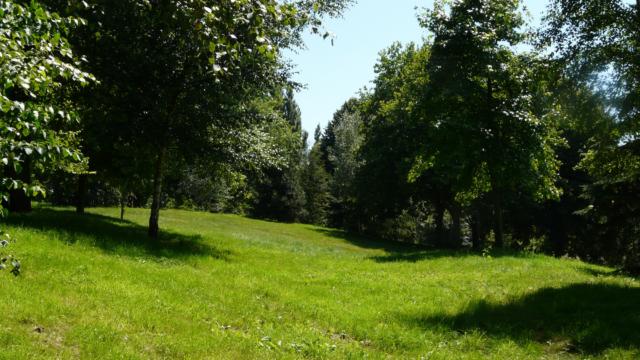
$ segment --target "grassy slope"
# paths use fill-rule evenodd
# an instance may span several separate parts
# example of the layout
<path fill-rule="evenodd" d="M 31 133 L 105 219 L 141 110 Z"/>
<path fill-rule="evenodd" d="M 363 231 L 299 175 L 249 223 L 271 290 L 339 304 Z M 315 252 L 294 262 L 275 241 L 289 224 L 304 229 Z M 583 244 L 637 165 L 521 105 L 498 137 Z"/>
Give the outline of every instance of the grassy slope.
<path fill-rule="evenodd" d="M 12 217 L 10 230 L 19 241 L 11 250 L 24 261 L 24 275 L 15 279 L 0 273 L 0 358 L 278 358 L 316 357 L 479 358 L 637 358 L 640 354 L 640 286 L 637 280 L 609 275 L 609 270 L 572 260 L 559 260 L 543 256 L 482 256 L 425 251 L 345 237 L 343 233 L 304 225 L 289 225 L 257 221 L 235 216 L 164 210 L 160 219 L 164 232 L 162 246 L 150 247 L 144 242 L 147 211 L 130 209 L 124 224 L 114 219 L 116 209 L 97 209 L 82 218 L 68 211 L 45 209 L 29 215 Z"/>

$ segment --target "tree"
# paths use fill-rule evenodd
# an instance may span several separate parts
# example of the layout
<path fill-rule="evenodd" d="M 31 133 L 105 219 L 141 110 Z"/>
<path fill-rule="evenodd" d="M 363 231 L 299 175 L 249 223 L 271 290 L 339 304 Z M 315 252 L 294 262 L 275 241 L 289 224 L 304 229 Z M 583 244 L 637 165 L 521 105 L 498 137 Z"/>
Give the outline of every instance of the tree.
<path fill-rule="evenodd" d="M 598 94 L 606 111 L 605 119 L 610 119 L 599 131 L 590 133 L 585 152 L 578 167 L 588 173 L 593 180 L 584 186 L 583 197 L 589 204 L 580 213 L 589 219 L 592 244 L 586 248 L 593 247 L 600 257 L 622 265 L 629 270 L 640 272 L 640 245 L 637 224 L 640 219 L 640 209 L 633 205 L 624 205 L 637 203 L 635 196 L 640 183 L 640 2 L 579 0 L 575 1 L 554 0 L 550 3 L 544 27 L 540 32 L 540 45 L 552 50 L 551 58 L 562 65 L 560 75 Z"/>
<path fill-rule="evenodd" d="M 327 170 L 331 175 L 334 170 L 330 161 L 329 160 L 329 149 L 335 145 L 335 128 L 340 122 L 344 114 L 349 113 L 354 113 L 358 111 L 360 106 L 358 98 L 352 98 L 348 100 L 336 111 L 324 130 L 320 139 L 320 150 L 322 153 L 322 158 L 326 165 Z"/>
<path fill-rule="evenodd" d="M 587 84 L 601 92 L 617 121 L 617 125 L 608 133 L 601 133 L 599 138 L 593 138 L 593 145 L 586 157 L 584 165 L 599 173 L 601 179 L 607 177 L 614 181 L 640 178 L 640 154 L 632 151 L 640 133 L 640 50 L 640 4 L 637 0 L 635 5 L 621 0 L 605 2 L 589 0 L 569 1 L 556 0 L 551 3 L 545 21 L 545 26 L 540 33 L 541 44 L 554 50 L 553 59 L 564 63 L 563 75 L 574 80 Z M 629 146 L 620 146 L 623 142 Z"/>
<path fill-rule="evenodd" d="M 274 164 L 252 175 L 255 185 L 256 196 L 252 211 L 253 216 L 289 222 L 300 221 L 305 218 L 305 197 L 303 185 L 303 169 L 305 157 L 305 145 L 301 125 L 301 112 L 295 100 L 292 88 L 288 88 L 283 94 L 283 98 L 275 97 L 274 116 L 282 119 L 282 125 L 277 132 L 273 133 L 273 139 L 278 142 L 278 147 L 281 151 L 283 159 L 282 164 Z"/>
<path fill-rule="evenodd" d="M 604 89 L 610 101 L 610 105 L 614 107 L 623 132 L 620 136 L 635 136 L 640 129 L 640 124 L 638 112 L 640 107 L 640 71 L 638 67 L 640 60 L 640 1 L 636 0 L 635 4 L 621 0 L 608 1 L 580 0 L 574 1 L 554 0 L 549 5 L 543 28 L 540 32 L 540 45 L 554 51 L 552 58 L 565 63 L 564 74 L 572 78 L 590 82 L 595 85 L 593 80 L 606 82 Z M 605 79 L 592 76 L 606 72 Z"/>
<path fill-rule="evenodd" d="M 93 77 L 80 69 L 80 61 L 73 54 L 64 36 L 83 21 L 76 18 L 64 18 L 48 11 L 35 1 L 27 3 L 1 0 L 0 5 L 0 98 L 0 175 L 0 195 L 5 202 L 9 191 L 20 191 L 29 196 L 44 194 L 44 188 L 35 182 L 28 183 L 21 180 L 18 175 L 25 169 L 25 161 L 31 166 L 47 169 L 66 168 L 72 164 L 81 162 L 82 155 L 77 149 L 77 134 L 71 129 L 77 120 L 72 104 L 61 95 L 70 87 L 87 84 Z M 8 255 L 0 253 L 0 270 L 9 266 L 16 276 L 20 271 L 20 262 Z M 10 237 L 0 229 L 0 248 L 7 247 Z M 6 216 L 6 209 L 0 204 L 0 217 Z"/>
<path fill-rule="evenodd" d="M 381 52 L 378 62 L 375 66 L 376 77 L 373 91 L 360 99 L 363 122 L 363 141 L 358 154 L 360 165 L 355 177 L 355 193 L 358 218 L 351 227 L 379 235 L 382 231 L 381 226 L 392 219 L 396 218 L 414 202 L 424 201 L 427 187 L 424 181 L 409 182 L 409 172 L 413 163 L 413 156 L 419 149 L 420 137 L 416 135 L 423 133 L 422 124 L 416 120 L 415 105 L 428 81 L 424 67 L 430 51 L 427 46 L 419 47 L 414 44 L 403 46 L 397 43 Z"/>
<path fill-rule="evenodd" d="M 430 169 L 445 175 L 453 183 L 456 201 L 462 205 L 485 194 L 489 195 L 492 204 L 496 245 L 502 247 L 504 234 L 504 202 L 519 193 L 529 194 L 540 200 L 559 197 L 559 191 L 556 186 L 558 163 L 554 151 L 560 140 L 550 123 L 534 114 L 529 91 L 534 60 L 531 56 L 515 54 L 511 48 L 523 42 L 525 36 L 518 30 L 524 23 L 519 9 L 521 1 L 511 0 L 489 1 L 469 0 L 452 3 L 437 2 L 423 19 L 423 25 L 434 34 L 428 66 L 429 85 L 421 105 L 429 126 L 423 149 L 416 158 L 415 169 L 418 173 Z"/>
<path fill-rule="evenodd" d="M 331 179 L 332 204 L 331 225 L 343 227 L 348 223 L 346 218 L 350 216 L 354 210 L 354 194 L 355 178 L 361 163 L 359 159 L 359 152 L 363 142 L 363 135 L 362 128 L 363 124 L 361 116 L 358 112 L 349 113 L 345 112 L 337 119 L 336 123 L 332 123 L 334 132 L 334 144 L 328 150 L 328 157 L 333 173 Z"/>
<path fill-rule="evenodd" d="M 302 129 L 301 116 L 301 112 L 299 107 L 295 99 L 295 95 L 293 87 L 289 86 L 286 90 L 284 96 L 282 107 L 282 111 L 283 117 L 290 125 L 294 133 L 301 133 Z"/>
<path fill-rule="evenodd" d="M 78 9 L 89 22 L 89 28 L 73 41 L 89 59 L 92 71 L 102 82 L 91 95 L 95 101 L 86 106 L 100 123 L 116 130 L 117 139 L 137 149 L 131 154 L 143 163 L 154 163 L 149 175 L 153 183 L 151 212 L 149 222 L 149 236 L 157 237 L 162 188 L 168 158 L 192 159 L 201 156 L 226 157 L 218 154 L 230 149 L 215 147 L 221 143 L 210 140 L 221 135 L 240 132 L 255 125 L 248 122 L 256 119 L 242 116 L 251 100 L 267 96 L 287 78 L 286 68 L 280 58 L 280 49 L 301 44 L 301 31 L 308 25 L 318 33 L 322 14 L 338 15 L 348 2 L 335 0 L 282 3 L 272 0 L 181 2 L 161 0 L 153 1 L 117 1 L 96 0 L 88 2 L 88 7 Z M 66 9 L 66 1 L 50 1 Z"/>
<path fill-rule="evenodd" d="M 327 225 L 328 221 L 330 202 L 331 202 L 330 189 L 330 178 L 325 168 L 321 155 L 319 139 L 319 131 L 316 129 L 316 141 L 309 153 L 308 160 L 304 173 L 304 186 L 306 198 L 306 216 L 305 222 L 318 225 Z"/>

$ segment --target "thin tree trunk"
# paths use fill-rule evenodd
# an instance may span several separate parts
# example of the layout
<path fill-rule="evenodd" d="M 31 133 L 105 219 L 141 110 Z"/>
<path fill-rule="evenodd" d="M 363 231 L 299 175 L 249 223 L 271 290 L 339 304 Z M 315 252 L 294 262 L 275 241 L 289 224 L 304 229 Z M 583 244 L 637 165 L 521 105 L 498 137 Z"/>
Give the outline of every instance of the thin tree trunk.
<path fill-rule="evenodd" d="M 495 247 L 501 248 L 504 246 L 503 225 L 502 202 L 500 190 L 496 187 L 495 174 L 493 174 L 491 183 L 493 191 L 494 222 Z M 491 76 L 487 76 L 487 108 L 489 112 L 489 115 L 493 117 L 493 82 Z M 498 130 L 498 140 L 500 140 L 501 136 L 499 129 Z"/>
<path fill-rule="evenodd" d="M 483 245 L 482 240 L 482 235 L 480 229 L 480 221 L 477 215 L 473 214 L 471 218 L 471 237 L 473 249 L 477 251 L 481 250 Z"/>
<path fill-rule="evenodd" d="M 148 232 L 149 237 L 156 239 L 158 238 L 159 230 L 160 199 L 162 190 L 163 170 L 164 160 L 166 153 L 166 149 L 162 148 L 159 153 L 156 161 L 154 174 L 153 193 L 151 209 Z"/>
<path fill-rule="evenodd" d="M 504 223 L 503 218 L 502 199 L 499 190 L 494 190 L 494 210 L 495 222 L 494 227 L 495 245 L 498 249 L 504 247 Z"/>
<path fill-rule="evenodd" d="M 437 205 L 436 208 L 435 220 L 436 230 L 437 242 L 440 246 L 441 245 L 443 244 L 445 240 L 444 221 L 444 207 Z"/>
<path fill-rule="evenodd" d="M 125 209 L 126 203 L 126 194 L 123 190 L 121 193 L 120 202 L 120 219 L 121 221 L 124 220 Z"/>
<path fill-rule="evenodd" d="M 450 247 L 457 248 L 461 246 L 462 242 L 461 216 L 461 211 L 460 206 L 454 203 L 450 208 L 450 212 L 452 219 L 452 230 L 450 236 Z"/>
<path fill-rule="evenodd" d="M 88 174 L 80 174 L 78 177 L 78 184 L 76 196 L 76 213 L 82 214 L 85 212 L 86 196 L 88 181 Z"/>
<path fill-rule="evenodd" d="M 552 232 L 552 233 L 551 237 L 554 242 L 554 255 L 559 257 L 564 255 L 566 252 L 566 245 L 567 243 L 566 232 L 562 231 L 562 232 L 555 231 L 557 232 Z"/>

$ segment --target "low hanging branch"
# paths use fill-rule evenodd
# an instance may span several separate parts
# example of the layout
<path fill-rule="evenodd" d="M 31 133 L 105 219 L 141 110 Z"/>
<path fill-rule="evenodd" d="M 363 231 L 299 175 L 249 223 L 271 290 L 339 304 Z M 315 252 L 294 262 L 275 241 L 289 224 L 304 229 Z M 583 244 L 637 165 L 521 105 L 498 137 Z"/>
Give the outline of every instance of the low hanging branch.
<path fill-rule="evenodd" d="M 4 270 L 9 269 L 10 273 L 16 276 L 20 275 L 21 268 L 21 264 L 19 260 L 15 258 L 11 255 L 3 252 L 7 248 L 11 240 L 10 235 L 4 232 L 0 234 L 1 241 L 0 239 L 0 270 Z"/>

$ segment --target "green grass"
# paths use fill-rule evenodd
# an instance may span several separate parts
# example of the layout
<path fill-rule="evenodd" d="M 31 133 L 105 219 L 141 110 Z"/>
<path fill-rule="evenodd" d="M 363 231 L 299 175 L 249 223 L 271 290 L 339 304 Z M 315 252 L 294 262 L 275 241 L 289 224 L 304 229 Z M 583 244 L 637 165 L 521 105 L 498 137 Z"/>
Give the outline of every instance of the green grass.
<path fill-rule="evenodd" d="M 162 242 L 156 245 L 146 242 L 146 210 L 128 210 L 126 222 L 116 220 L 117 209 L 96 209 L 81 217 L 68 210 L 43 208 L 31 214 L 11 216 L 8 229 L 18 241 L 10 250 L 24 262 L 24 274 L 17 278 L 0 273 L 0 359 L 69 358 L 390 358 L 431 358 L 438 359 L 489 358 L 501 359 L 610 358 L 640 358 L 640 284 L 636 279 L 614 276 L 611 270 L 577 261 L 534 255 L 496 254 L 488 258 L 473 254 L 431 251 L 350 237 L 338 231 L 310 226 L 271 223 L 234 216 L 170 210 L 161 214 Z"/>

